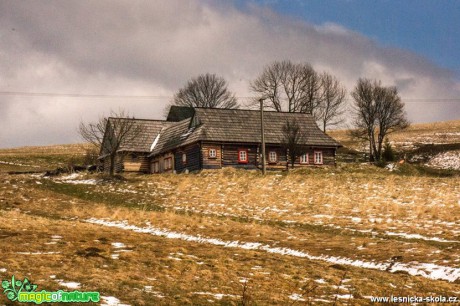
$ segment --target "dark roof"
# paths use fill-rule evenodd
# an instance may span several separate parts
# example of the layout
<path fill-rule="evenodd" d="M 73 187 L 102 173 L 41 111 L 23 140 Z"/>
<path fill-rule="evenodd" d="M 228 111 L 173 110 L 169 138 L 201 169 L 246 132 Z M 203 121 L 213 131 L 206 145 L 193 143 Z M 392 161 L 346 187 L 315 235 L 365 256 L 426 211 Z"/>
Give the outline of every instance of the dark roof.
<path fill-rule="evenodd" d="M 190 128 L 190 123 L 191 119 L 190 118 L 175 123 L 162 131 L 160 135 L 159 139 L 153 150 L 151 155 L 155 155 L 175 148 L 193 143 L 202 139 L 202 134 L 204 126 L 199 126 Z"/>
<path fill-rule="evenodd" d="M 159 140 L 151 154 L 154 155 L 198 141 L 226 142 L 239 143 L 261 143 L 260 111 L 254 110 L 228 109 L 202 108 L 194 108 L 195 114 L 193 118 L 180 121 L 164 129 L 161 133 Z M 302 113 L 293 113 L 265 111 L 264 116 L 265 143 L 270 144 L 279 144 L 283 142 L 283 126 L 290 120 L 295 120 L 298 124 L 305 135 L 303 145 L 313 146 L 334 147 L 340 147 L 340 144 L 319 129 L 314 119 L 311 115 Z"/>
<path fill-rule="evenodd" d="M 118 151 L 143 152 L 151 152 L 151 147 L 155 139 L 162 129 L 167 127 L 174 123 L 161 120 L 135 119 L 133 118 L 113 118 L 109 118 L 109 124 L 116 120 L 128 120 L 133 121 L 136 126 L 140 129 L 139 135 L 127 143 L 123 143 Z M 133 129 L 136 130 L 136 128 Z"/>
<path fill-rule="evenodd" d="M 182 106 L 171 105 L 168 115 L 166 120 L 169 121 L 178 122 L 183 120 L 189 118 L 193 117 L 194 113 L 194 108 L 190 107 Z"/>
<path fill-rule="evenodd" d="M 205 127 L 202 140 L 213 141 L 237 142 L 256 143 L 261 142 L 261 130 L 260 111 L 256 110 L 224 109 L 196 108 L 195 111 L 196 120 Z M 281 143 L 284 137 L 283 132 L 283 126 L 290 120 L 295 120 L 300 127 L 305 136 L 305 140 L 302 144 L 306 145 L 325 146 L 337 147 L 341 145 L 318 128 L 314 119 L 310 114 L 264 111 L 264 126 L 265 142 L 268 144 L 277 144 Z"/>

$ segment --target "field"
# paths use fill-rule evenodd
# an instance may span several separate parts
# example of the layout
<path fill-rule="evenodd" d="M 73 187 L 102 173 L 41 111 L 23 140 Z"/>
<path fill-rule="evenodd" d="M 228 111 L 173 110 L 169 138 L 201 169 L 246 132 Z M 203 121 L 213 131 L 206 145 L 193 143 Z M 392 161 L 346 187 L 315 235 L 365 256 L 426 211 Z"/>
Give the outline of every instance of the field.
<path fill-rule="evenodd" d="M 61 290 L 100 291 L 103 305 L 369 305 L 371 297 L 383 296 L 460 297 L 460 188 L 458 171 L 428 172 L 406 163 L 391 171 L 363 163 L 340 163 L 334 168 L 317 168 L 280 172 L 270 172 L 264 177 L 259 172 L 229 169 L 182 175 L 128 175 L 115 180 L 108 180 L 100 175 L 83 173 L 44 177 L 39 173 L 7 174 L 8 171 L 37 171 L 63 165 L 69 160 L 82 159 L 85 151 L 81 146 L 69 146 L 0 150 L 0 240 L 0 275 L 2 280 L 27 278 L 41 290 Z M 7 299 L 2 294 L 0 304 L 7 304 Z M 401 136 L 399 142 L 410 142 Z"/>

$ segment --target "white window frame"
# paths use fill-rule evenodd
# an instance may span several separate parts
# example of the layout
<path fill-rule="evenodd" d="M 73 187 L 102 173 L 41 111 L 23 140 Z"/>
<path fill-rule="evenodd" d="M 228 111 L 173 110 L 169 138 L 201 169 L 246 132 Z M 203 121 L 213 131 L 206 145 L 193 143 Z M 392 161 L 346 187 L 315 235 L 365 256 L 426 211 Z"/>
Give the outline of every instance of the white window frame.
<path fill-rule="evenodd" d="M 277 152 L 275 151 L 269 151 L 269 159 L 268 157 L 269 163 L 276 163 L 278 160 Z M 272 158 L 273 157 L 275 158 Z"/>
<path fill-rule="evenodd" d="M 299 161 L 301 165 L 302 164 L 309 164 L 309 154 L 307 153 L 303 153 L 300 157 Z"/>
<path fill-rule="evenodd" d="M 182 154 L 182 162 L 184 165 L 187 161 L 187 156 L 185 152 L 183 153 Z"/>
<path fill-rule="evenodd" d="M 211 158 L 217 158 L 217 150 L 214 148 L 210 148 L 208 152 L 208 157 Z"/>
<path fill-rule="evenodd" d="M 314 164 L 323 164 L 323 152 L 321 151 L 314 151 Z M 319 156 L 319 160 L 318 158 Z"/>

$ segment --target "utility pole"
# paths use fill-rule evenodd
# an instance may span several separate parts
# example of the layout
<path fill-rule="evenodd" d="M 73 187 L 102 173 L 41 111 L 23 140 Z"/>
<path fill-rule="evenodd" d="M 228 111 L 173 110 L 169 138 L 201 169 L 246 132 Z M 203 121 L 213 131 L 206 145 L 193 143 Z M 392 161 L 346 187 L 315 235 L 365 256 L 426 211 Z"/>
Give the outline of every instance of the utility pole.
<path fill-rule="evenodd" d="M 263 103 L 264 99 L 260 99 L 260 105 L 261 123 L 261 134 L 262 158 L 262 172 L 264 176 L 266 173 L 266 166 L 265 157 L 266 159 L 265 150 L 265 145 L 264 126 L 264 120 Z"/>

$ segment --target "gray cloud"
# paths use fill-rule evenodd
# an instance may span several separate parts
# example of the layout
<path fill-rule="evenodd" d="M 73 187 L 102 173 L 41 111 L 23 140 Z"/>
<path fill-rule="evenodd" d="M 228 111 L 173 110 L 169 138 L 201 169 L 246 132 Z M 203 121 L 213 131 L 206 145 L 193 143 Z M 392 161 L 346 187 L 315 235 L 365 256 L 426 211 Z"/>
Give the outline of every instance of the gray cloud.
<path fill-rule="evenodd" d="M 426 59 L 408 51 L 380 46 L 373 40 L 335 24 L 315 25 L 281 16 L 272 11 L 256 6 L 240 11 L 227 2 L 220 2 L 171 0 L 167 1 L 46 1 L 1 1 L 0 6 L 0 91 L 42 92 L 123 95 L 151 95 L 165 98 L 149 100 L 56 97 L 0 96 L 0 147 L 55 143 L 65 143 L 78 141 L 76 129 L 80 120 L 94 120 L 111 109 L 124 108 L 138 117 L 160 118 L 170 96 L 191 77 L 206 72 L 221 74 L 228 80 L 230 88 L 242 97 L 250 95 L 248 84 L 266 65 L 275 60 L 290 59 L 297 62 L 310 62 L 317 70 L 326 70 L 334 74 L 351 90 L 359 77 L 377 78 L 387 85 L 397 85 L 403 97 L 433 99 L 459 96 L 460 90 L 459 82 L 450 71 L 438 67 Z M 434 103 L 407 103 L 408 114 L 412 121 L 428 121 L 460 118 L 460 107 L 455 103 Z"/>

